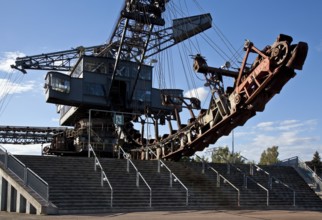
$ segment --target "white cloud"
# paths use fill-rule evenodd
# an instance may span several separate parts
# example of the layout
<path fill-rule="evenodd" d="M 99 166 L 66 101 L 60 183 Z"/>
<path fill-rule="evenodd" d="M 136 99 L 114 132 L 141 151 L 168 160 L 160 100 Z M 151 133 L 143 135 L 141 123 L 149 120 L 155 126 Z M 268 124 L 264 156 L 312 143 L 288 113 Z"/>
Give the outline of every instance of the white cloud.
<path fill-rule="evenodd" d="M 13 69 L 11 67 L 12 64 L 15 64 L 15 61 L 17 57 L 23 57 L 26 55 L 20 52 L 5 52 L 0 58 L 0 72 L 4 72 L 9 73 L 13 72 Z"/>
<path fill-rule="evenodd" d="M 0 92 L 0 100 L 6 96 L 6 95 L 13 94 L 17 94 L 22 93 L 33 90 L 34 89 L 36 84 L 34 81 L 30 81 L 26 82 L 23 84 L 17 83 L 19 82 L 13 82 L 8 79 L 0 79 L 0 83 L 1 87 Z"/>
<path fill-rule="evenodd" d="M 272 121 L 262 122 L 250 127 L 248 125 L 236 129 L 234 135 L 235 151 L 240 153 L 251 161 L 259 162 L 261 153 L 269 147 L 278 146 L 280 155 L 278 159 L 284 159 L 297 156 L 304 160 L 311 160 L 315 151 L 322 152 L 321 138 L 316 134 L 317 120 L 285 120 L 283 121 Z M 216 144 L 212 147 L 227 146 L 231 149 L 232 142 L 232 138 L 230 134 L 229 136 L 220 138 Z"/>
<path fill-rule="evenodd" d="M 261 130 L 264 130 L 269 131 L 274 129 L 274 122 L 262 122 L 258 124 L 257 123 L 256 127 Z"/>
<path fill-rule="evenodd" d="M 198 87 L 200 88 L 190 90 L 184 93 L 184 96 L 189 98 L 194 97 L 198 98 L 201 102 L 204 102 L 206 99 L 210 91 L 204 87 Z"/>
<path fill-rule="evenodd" d="M 21 145 L 7 144 L 3 144 L 2 147 L 4 147 L 9 153 L 19 155 L 41 155 L 41 144 L 31 145 Z"/>
<path fill-rule="evenodd" d="M 290 147 L 299 146 L 303 146 L 305 147 L 312 144 L 314 142 L 318 141 L 319 138 L 314 136 L 306 136 L 300 132 L 296 130 L 294 131 L 282 132 L 275 134 L 258 134 L 253 138 L 253 142 L 250 144 L 253 146 L 262 146 L 266 148 L 274 145 L 279 146 Z"/>
<path fill-rule="evenodd" d="M 299 156 L 305 160 L 309 160 L 308 155 L 313 155 L 314 151 L 311 149 L 318 147 L 320 142 L 320 138 L 314 134 L 315 127 L 317 123 L 316 120 L 307 120 L 303 121 L 295 120 L 284 120 L 286 121 L 267 122 L 261 123 L 255 126 L 255 129 L 256 133 L 251 134 L 252 139 L 247 141 L 247 144 L 243 143 L 241 147 L 242 151 L 253 159 L 258 161 L 263 150 L 264 150 L 268 147 L 274 146 L 279 146 L 280 159 L 284 159 L 295 156 Z M 243 139 L 239 141 L 244 142 Z M 320 152 L 322 148 L 320 145 Z"/>
<path fill-rule="evenodd" d="M 263 131 L 278 131 L 276 130 L 285 131 L 293 130 L 295 129 L 308 130 L 312 128 L 317 124 L 316 120 L 308 120 L 304 121 L 292 120 L 283 120 L 285 121 L 266 122 L 262 122 L 256 125 L 255 128 Z"/>

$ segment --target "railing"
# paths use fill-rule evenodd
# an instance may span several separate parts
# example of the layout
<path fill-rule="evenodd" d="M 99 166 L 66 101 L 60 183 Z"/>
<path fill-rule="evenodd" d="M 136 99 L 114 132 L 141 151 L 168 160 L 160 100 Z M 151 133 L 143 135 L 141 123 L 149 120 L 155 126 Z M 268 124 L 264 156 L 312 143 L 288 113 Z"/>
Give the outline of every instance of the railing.
<path fill-rule="evenodd" d="M 256 171 L 259 172 L 261 171 L 262 172 L 268 176 L 268 182 L 269 188 L 271 191 L 272 187 L 273 180 L 275 180 L 275 183 L 277 183 L 281 184 L 293 192 L 293 206 L 297 205 L 296 204 L 296 194 L 294 189 L 293 189 L 289 186 L 274 176 L 273 176 L 268 172 L 262 168 L 255 164 L 251 163 L 250 164 L 251 167 L 250 172 L 252 176 L 253 174 L 253 168 L 252 166 L 256 167 Z M 247 161 L 249 161 L 246 157 L 242 156 L 240 157 L 244 158 Z"/>
<path fill-rule="evenodd" d="M 110 183 L 110 182 L 107 177 L 105 171 L 104 171 L 102 166 L 94 150 L 91 145 L 91 144 L 88 145 L 90 152 L 92 152 L 94 156 L 94 170 L 97 171 L 97 165 L 100 168 L 101 172 L 101 186 L 104 186 L 104 182 L 107 182 L 111 191 L 111 199 L 110 206 L 113 207 L 113 189 Z"/>
<path fill-rule="evenodd" d="M 207 165 L 208 169 L 209 169 L 216 173 L 217 177 L 216 175 L 216 187 L 220 187 L 220 178 L 222 178 L 225 184 L 226 183 L 227 183 L 237 191 L 237 205 L 240 206 L 240 190 L 238 188 L 222 175 L 218 171 L 208 164 Z M 206 161 L 202 158 L 200 156 L 196 155 L 196 157 L 198 157 L 202 162 L 202 167 L 203 165 L 202 172 L 203 173 L 205 173 L 205 169 L 204 171 Z"/>
<path fill-rule="evenodd" d="M 301 158 L 298 158 L 298 167 L 299 167 L 308 171 L 315 182 L 316 185 L 319 185 L 319 189 L 322 190 L 322 180 L 307 164 L 303 161 L 299 159 Z"/>
<path fill-rule="evenodd" d="M 296 194 L 294 189 L 293 189 L 285 183 L 280 180 L 274 176 L 273 176 L 269 173 L 260 167 L 256 165 L 253 165 L 258 168 L 256 169 L 258 172 L 261 171 L 267 175 L 268 175 L 269 181 L 269 187 L 271 191 L 273 183 L 274 182 L 280 184 L 281 184 L 293 192 L 293 206 L 297 205 L 296 204 Z"/>
<path fill-rule="evenodd" d="M 301 168 L 310 173 L 308 175 L 307 173 L 305 177 L 309 176 L 308 177 L 312 180 L 313 180 L 315 185 L 318 186 L 320 191 L 322 190 L 322 180 L 307 164 L 298 157 L 296 156 L 291 158 L 290 158 L 280 161 L 278 164 L 286 165 L 294 167 L 299 173 L 298 169 L 299 168 Z M 303 175 L 303 173 L 301 173 L 299 174 Z"/>
<path fill-rule="evenodd" d="M 7 150 L 0 145 L 0 162 L 2 162 L 3 163 L 5 168 L 11 170 L 18 178 L 22 180 L 24 185 L 31 188 L 33 190 L 48 203 L 49 199 L 49 187 L 48 183 L 39 176 L 13 155 L 7 152 Z"/>
<path fill-rule="evenodd" d="M 233 184 L 227 179 L 223 176 L 216 170 L 213 167 L 209 166 L 208 167 L 208 168 L 215 172 L 217 175 L 217 181 L 216 186 L 219 187 L 220 187 L 220 178 L 222 178 L 223 179 L 225 183 L 227 183 L 234 188 L 237 192 L 237 205 L 240 206 L 240 190 Z"/>
<path fill-rule="evenodd" d="M 266 191 L 266 203 L 268 207 L 269 205 L 269 190 L 265 187 L 256 181 L 246 174 L 246 172 L 245 172 L 239 168 L 232 164 L 225 158 L 219 155 L 217 156 L 219 156 L 224 160 L 225 160 L 228 166 L 228 170 L 230 171 L 230 166 L 234 167 L 236 170 L 242 174 L 243 174 L 244 178 L 244 187 L 247 188 L 247 179 L 251 180 L 253 182 L 258 186 L 264 190 Z"/>
<path fill-rule="evenodd" d="M 174 186 L 173 185 L 173 182 L 177 182 L 181 184 L 181 185 L 186 191 L 186 206 L 190 205 L 189 204 L 189 191 L 188 189 L 180 180 L 171 170 L 163 161 L 159 159 L 158 162 L 158 166 L 157 170 L 159 174 L 161 170 L 161 167 L 164 167 L 169 173 L 170 187 Z M 152 153 L 156 158 L 157 156 L 153 151 L 151 148 L 147 147 L 147 148 L 151 154 Z M 173 178 L 174 176 L 174 180 Z"/>
<path fill-rule="evenodd" d="M 140 178 L 141 178 L 149 190 L 150 194 L 149 202 L 149 206 L 152 207 L 152 190 L 151 188 L 140 172 L 138 170 L 135 165 L 130 158 L 130 155 L 125 152 L 121 146 L 119 146 L 119 154 L 120 156 L 121 152 L 123 153 L 123 157 L 127 160 L 127 171 L 129 174 L 130 170 L 130 163 L 135 170 L 136 172 L 136 186 L 139 187 L 139 182 Z"/>

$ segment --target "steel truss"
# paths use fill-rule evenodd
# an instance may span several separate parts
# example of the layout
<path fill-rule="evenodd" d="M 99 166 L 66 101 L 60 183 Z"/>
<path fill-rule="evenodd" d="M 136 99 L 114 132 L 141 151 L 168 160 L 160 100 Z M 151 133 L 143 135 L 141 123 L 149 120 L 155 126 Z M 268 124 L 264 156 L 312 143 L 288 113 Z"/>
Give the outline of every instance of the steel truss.
<path fill-rule="evenodd" d="M 54 136 L 65 131 L 66 129 L 67 128 L 59 127 L 34 127 L 12 126 L 0 126 L 0 144 L 35 144 L 50 143 L 53 139 Z"/>

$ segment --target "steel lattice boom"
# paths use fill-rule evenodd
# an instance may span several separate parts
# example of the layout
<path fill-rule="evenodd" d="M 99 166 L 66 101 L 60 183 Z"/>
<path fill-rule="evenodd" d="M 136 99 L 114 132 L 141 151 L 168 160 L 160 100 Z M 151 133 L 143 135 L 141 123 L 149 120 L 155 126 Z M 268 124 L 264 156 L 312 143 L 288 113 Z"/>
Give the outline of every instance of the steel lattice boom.
<path fill-rule="evenodd" d="M 0 126 L 0 144 L 39 144 L 48 143 L 52 142 L 54 136 L 67 130 L 65 129 L 67 128 L 55 127 L 34 127 L 12 126 Z"/>

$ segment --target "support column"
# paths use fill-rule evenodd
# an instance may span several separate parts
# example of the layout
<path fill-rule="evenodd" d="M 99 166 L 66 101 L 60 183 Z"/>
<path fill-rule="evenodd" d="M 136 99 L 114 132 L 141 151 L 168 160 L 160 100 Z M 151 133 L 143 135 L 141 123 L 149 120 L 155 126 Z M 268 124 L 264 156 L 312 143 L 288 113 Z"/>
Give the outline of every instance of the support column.
<path fill-rule="evenodd" d="M 16 211 L 17 205 L 16 207 L 17 201 L 17 193 L 18 193 L 16 189 L 12 186 L 11 201 L 11 211 L 14 212 Z"/>
<path fill-rule="evenodd" d="M 25 213 L 26 211 L 26 199 L 18 192 L 17 191 L 16 204 L 16 212 L 19 213 Z"/>
<path fill-rule="evenodd" d="M 31 214 L 31 205 L 29 201 L 26 201 L 26 214 Z"/>
<path fill-rule="evenodd" d="M 6 203 L 7 205 L 7 184 L 8 184 L 6 180 L 2 177 L 0 177 L 0 211 L 5 211 L 7 206 Z"/>
<path fill-rule="evenodd" d="M 12 187 L 10 183 L 8 183 L 7 186 L 7 193 L 6 203 L 7 205 L 6 210 L 7 212 L 11 212 L 13 211 L 12 209 L 12 205 L 11 207 L 12 203 Z"/>

